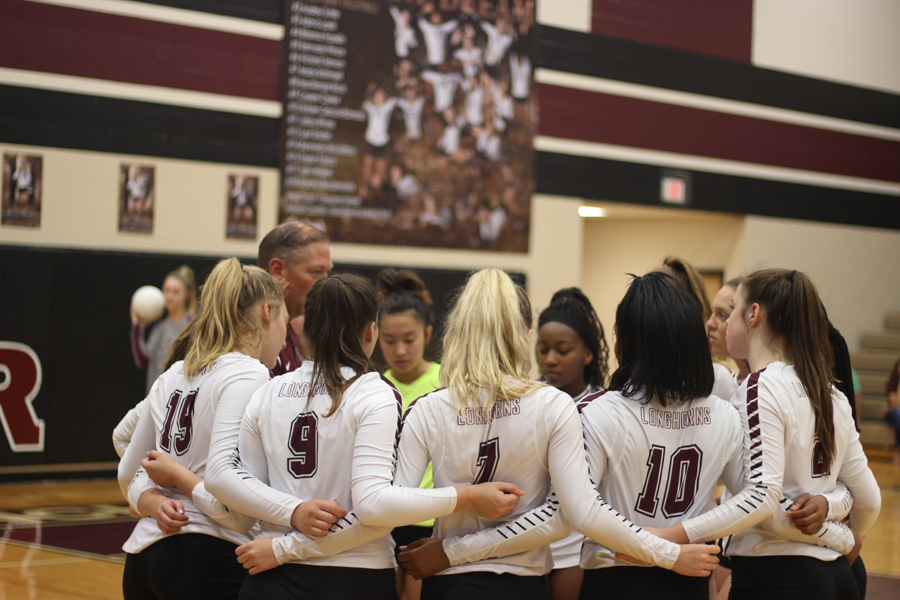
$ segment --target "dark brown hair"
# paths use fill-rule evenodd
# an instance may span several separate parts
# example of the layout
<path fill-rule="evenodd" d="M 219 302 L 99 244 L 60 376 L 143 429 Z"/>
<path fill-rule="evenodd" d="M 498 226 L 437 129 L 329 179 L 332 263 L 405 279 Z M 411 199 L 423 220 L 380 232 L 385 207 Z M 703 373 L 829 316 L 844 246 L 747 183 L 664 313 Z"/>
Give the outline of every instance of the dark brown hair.
<path fill-rule="evenodd" d="M 829 470 L 835 454 L 835 445 L 832 395 L 834 355 L 828 337 L 827 320 L 815 285 L 807 275 L 796 270 L 769 269 L 754 272 L 739 288 L 745 302 L 744 320 L 751 304 L 757 304 L 765 310 L 767 328 L 782 343 L 786 358 L 791 361 L 807 394 L 815 415 L 815 433 L 821 445 L 823 456 L 823 469 Z"/>
<path fill-rule="evenodd" d="M 655 270 L 669 274 L 676 280 L 695 302 L 701 312 L 704 322 L 708 321 L 712 313 L 710 300 L 701 276 L 697 270 L 691 264 L 684 260 L 673 256 L 667 256 L 662 265 Z"/>
<path fill-rule="evenodd" d="M 335 274 L 316 282 L 308 294 L 305 307 L 304 333 L 311 347 L 314 362 L 313 375 L 313 384 L 322 379 L 332 399 L 332 406 L 326 417 L 331 416 L 339 407 L 343 393 L 357 378 L 366 373 L 377 370 L 363 347 L 362 337 L 368 324 L 376 321 L 378 305 L 374 288 L 366 278 L 350 274 Z M 350 367 L 356 372 L 355 376 L 345 380 L 341 371 L 342 366 Z"/>
<path fill-rule="evenodd" d="M 427 329 L 432 323 L 432 300 L 424 283 L 416 273 L 410 270 L 400 270 L 389 268 L 379 272 L 376 278 L 376 287 L 379 293 L 378 320 L 380 324 L 382 316 L 402 313 L 408 311 L 413 311 L 417 319 Z"/>

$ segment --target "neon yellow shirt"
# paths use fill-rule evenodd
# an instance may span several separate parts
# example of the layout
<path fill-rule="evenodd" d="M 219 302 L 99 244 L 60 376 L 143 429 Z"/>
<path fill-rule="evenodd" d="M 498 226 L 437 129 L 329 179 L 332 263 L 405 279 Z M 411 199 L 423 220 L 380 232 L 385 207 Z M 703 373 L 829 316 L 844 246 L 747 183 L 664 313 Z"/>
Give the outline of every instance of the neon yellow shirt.
<path fill-rule="evenodd" d="M 390 369 L 383 374 L 398 390 L 403 398 L 404 414 L 412 402 L 421 396 L 440 388 L 440 364 L 431 361 L 429 368 L 418 378 L 410 384 L 402 383 L 394 377 Z M 434 487 L 432 466 L 430 462 L 427 467 L 419 488 L 429 489 Z M 433 527 L 434 519 L 415 524 L 424 527 Z"/>

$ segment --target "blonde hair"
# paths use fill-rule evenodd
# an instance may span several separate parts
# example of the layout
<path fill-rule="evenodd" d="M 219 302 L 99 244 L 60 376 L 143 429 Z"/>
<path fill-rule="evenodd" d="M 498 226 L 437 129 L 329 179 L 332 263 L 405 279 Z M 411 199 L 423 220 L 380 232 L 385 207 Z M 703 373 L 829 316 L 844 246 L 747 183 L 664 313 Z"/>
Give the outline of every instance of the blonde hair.
<path fill-rule="evenodd" d="M 199 316 L 178 336 L 173 344 L 169 364 L 183 356 L 185 376 L 192 379 L 219 357 L 231 351 L 237 346 L 253 347 L 258 344 L 261 330 L 254 317 L 253 310 L 260 302 L 270 302 L 273 306 L 273 315 L 278 314 L 283 302 L 283 286 L 268 273 L 257 267 L 241 265 L 237 258 L 221 260 L 212 271 L 202 288 Z"/>
<path fill-rule="evenodd" d="M 530 358 L 526 335 L 532 324 L 531 306 L 523 290 L 513 282 L 507 274 L 498 269 L 484 269 L 471 275 L 455 303 L 447 319 L 443 343 L 444 351 L 441 363 L 441 383 L 458 403 L 458 411 L 470 406 L 479 406 L 481 394 L 486 393 L 486 403 L 480 407 L 488 417 L 497 400 L 511 400 L 528 394 L 544 385 L 529 378 Z"/>
<path fill-rule="evenodd" d="M 677 257 L 667 256 L 662 265 L 652 270 L 666 273 L 673 277 L 694 300 L 701 312 L 704 322 L 708 321 L 712 313 L 711 303 L 701 276 L 695 267 L 686 261 Z"/>
<path fill-rule="evenodd" d="M 193 270 L 187 265 L 183 265 L 170 272 L 166 275 L 165 279 L 172 278 L 182 283 L 189 295 L 185 300 L 185 311 L 192 315 L 196 312 L 197 306 L 197 295 L 195 275 Z"/>

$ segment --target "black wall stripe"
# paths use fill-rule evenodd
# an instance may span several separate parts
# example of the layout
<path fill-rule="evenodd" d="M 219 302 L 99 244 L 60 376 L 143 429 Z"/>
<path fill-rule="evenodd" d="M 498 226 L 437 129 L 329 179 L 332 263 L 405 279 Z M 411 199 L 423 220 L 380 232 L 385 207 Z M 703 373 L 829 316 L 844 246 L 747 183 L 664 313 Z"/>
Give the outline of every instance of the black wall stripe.
<path fill-rule="evenodd" d="M 281 0 L 140 0 L 146 3 L 233 17 L 253 20 L 276 24 L 281 24 L 281 10 L 282 4 Z"/>
<path fill-rule="evenodd" d="M 887 195 L 695 171 L 691 171 L 691 209 L 740 214 L 747 214 L 896 229 L 900 229 L 900 223 L 896 218 L 900 197 Z M 667 206 L 660 201 L 660 180 L 664 167 L 545 152 L 537 152 L 537 193 L 655 206 Z"/>
<path fill-rule="evenodd" d="M 276 141 L 278 132 L 278 119 L 224 112 L 11 86 L 0 86 L 0 141 L 8 143 L 154 156 L 160 157 L 272 167 L 277 167 Z"/>
<path fill-rule="evenodd" d="M 765 69 L 734 61 L 594 34 L 578 32 L 547 26 L 540 26 L 537 66 L 549 69 L 775 107 L 896 128 L 900 128 L 900 95 L 883 92 Z"/>

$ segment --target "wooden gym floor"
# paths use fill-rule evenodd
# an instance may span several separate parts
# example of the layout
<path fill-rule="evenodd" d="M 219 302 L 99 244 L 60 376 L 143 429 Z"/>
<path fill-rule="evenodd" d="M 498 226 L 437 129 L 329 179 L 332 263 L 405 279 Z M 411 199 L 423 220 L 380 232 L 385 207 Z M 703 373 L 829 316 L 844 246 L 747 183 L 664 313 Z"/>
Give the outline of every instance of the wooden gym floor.
<path fill-rule="evenodd" d="M 93 480 L 87 481 L 0 485 L 0 600 L 101 600 L 122 598 L 121 583 L 124 560 L 121 546 L 131 532 L 135 519 L 130 517 L 115 480 Z M 868 535 L 862 552 L 869 574 L 867 598 L 877 600 L 900 599 L 900 465 L 892 465 L 890 454 L 874 451 L 869 454 L 871 467 L 881 487 L 883 504 L 879 519 Z"/>

